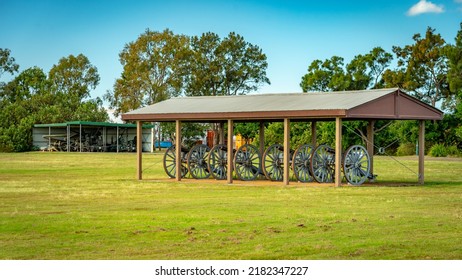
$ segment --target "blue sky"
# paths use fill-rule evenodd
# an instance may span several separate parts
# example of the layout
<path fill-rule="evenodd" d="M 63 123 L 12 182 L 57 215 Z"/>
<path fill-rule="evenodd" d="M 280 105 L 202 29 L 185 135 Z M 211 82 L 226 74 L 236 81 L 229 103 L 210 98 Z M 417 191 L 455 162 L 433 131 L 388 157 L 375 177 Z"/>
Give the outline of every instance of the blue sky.
<path fill-rule="evenodd" d="M 22 71 L 35 65 L 47 71 L 63 57 L 83 53 L 97 67 L 101 78 L 100 84 L 93 93 L 92 97 L 101 96 L 113 87 L 114 80 L 120 76 L 122 69 L 117 56 L 126 43 L 133 41 L 147 29 L 161 31 L 167 28 L 178 34 L 197 35 L 210 31 L 224 37 L 232 31 L 244 36 L 245 40 L 262 48 L 268 59 L 267 74 L 272 83 L 258 90 L 265 93 L 288 92 L 300 92 L 299 82 L 313 59 L 326 59 L 334 55 L 343 56 L 347 62 L 356 55 L 366 53 L 378 45 L 390 52 L 393 45 L 403 46 L 412 43 L 412 34 L 425 32 L 427 25 L 435 28 L 448 42 L 452 43 L 462 20 L 462 0 L 418 0 L 334 1 L 330 0 L 314 1 L 272 1 L 236 0 L 214 1 L 200 0 L 178 1 L 138 1 L 132 0 L 92 1 L 80 0 L 56 1 L 34 0 L 0 0 L 1 27 L 0 32 L 0 48 L 8 48 Z"/>

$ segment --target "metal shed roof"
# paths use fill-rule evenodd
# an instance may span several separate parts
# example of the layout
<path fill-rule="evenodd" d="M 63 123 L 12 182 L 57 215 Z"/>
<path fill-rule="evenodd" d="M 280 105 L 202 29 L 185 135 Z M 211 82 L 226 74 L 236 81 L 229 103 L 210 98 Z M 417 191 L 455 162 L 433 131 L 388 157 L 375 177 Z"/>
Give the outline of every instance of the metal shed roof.
<path fill-rule="evenodd" d="M 71 121 L 69 122 L 60 123 L 44 124 L 35 124 L 34 127 L 39 128 L 44 127 L 48 128 L 49 127 L 59 127 L 76 126 L 82 125 L 83 126 L 107 127 L 131 128 L 136 128 L 136 124 L 129 124 L 115 123 L 101 122 L 79 121 Z M 151 128 L 154 126 L 150 125 L 143 125 L 143 128 Z"/>
<path fill-rule="evenodd" d="M 385 89 L 335 92 L 301 93 L 261 94 L 234 96 L 214 96 L 174 98 L 132 111 L 122 115 L 122 119 L 126 121 L 172 121 L 176 120 L 193 121 L 217 121 L 229 119 L 240 120 L 271 120 L 284 118 L 303 119 L 318 119 L 338 117 L 349 119 L 400 119 L 423 120 L 437 120 L 442 119 L 443 113 L 439 110 L 414 98 L 397 88 Z"/>

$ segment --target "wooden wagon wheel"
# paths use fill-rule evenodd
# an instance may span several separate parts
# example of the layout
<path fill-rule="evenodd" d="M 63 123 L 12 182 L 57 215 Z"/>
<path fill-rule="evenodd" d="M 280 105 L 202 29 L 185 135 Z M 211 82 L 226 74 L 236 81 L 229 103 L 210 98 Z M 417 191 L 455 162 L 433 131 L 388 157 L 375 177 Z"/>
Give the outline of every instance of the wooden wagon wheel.
<path fill-rule="evenodd" d="M 328 146 L 324 144 L 318 146 L 313 152 L 311 159 L 311 168 L 312 174 L 315 180 L 320 183 L 329 183 L 334 181 L 335 167 L 335 150 Z"/>
<path fill-rule="evenodd" d="M 167 149 L 164 155 L 163 159 L 163 163 L 164 169 L 167 174 L 170 178 L 176 178 L 176 149 L 175 145 L 173 145 Z M 186 162 L 186 156 L 188 151 L 183 147 L 181 147 L 181 155 L 182 161 L 181 159 L 182 164 L 181 169 L 181 176 L 182 178 L 186 176 L 188 172 L 188 170 L 185 164 Z"/>
<path fill-rule="evenodd" d="M 260 168 L 261 158 L 258 149 L 254 146 L 247 144 L 240 147 L 237 151 L 234 156 L 234 169 L 238 177 L 242 180 L 247 181 L 251 180 L 255 180 L 260 173 Z"/>
<path fill-rule="evenodd" d="M 292 169 L 294 174 L 298 181 L 306 183 L 308 182 L 312 182 L 314 178 L 313 177 L 312 172 L 310 167 L 310 163 L 313 150 L 311 145 L 306 144 L 299 147 L 294 153 L 292 161 Z"/>
<path fill-rule="evenodd" d="M 283 163 L 284 152 L 283 154 L 284 147 L 279 144 L 273 144 L 264 151 L 263 158 L 263 172 L 265 176 L 268 180 L 275 181 L 282 181 L 283 179 L 284 161 Z"/>
<path fill-rule="evenodd" d="M 211 174 L 215 179 L 219 180 L 223 180 L 227 179 L 227 164 L 228 166 L 227 157 L 227 146 L 223 144 L 218 144 L 220 145 L 215 145 L 210 151 L 208 157 L 208 170 L 209 168 Z"/>
<path fill-rule="evenodd" d="M 367 151 L 363 146 L 359 145 L 355 145 L 348 148 L 345 153 L 343 163 L 343 169 L 345 177 L 348 182 L 353 185 L 360 185 L 365 182 L 369 175 L 370 171 L 370 159 L 369 155 Z"/>
<path fill-rule="evenodd" d="M 202 144 L 200 144 L 193 147 L 188 154 L 187 161 L 188 165 L 188 169 L 192 177 L 196 179 L 205 179 L 209 178 L 210 174 L 207 163 L 208 154 L 210 150 L 209 146 Z"/>

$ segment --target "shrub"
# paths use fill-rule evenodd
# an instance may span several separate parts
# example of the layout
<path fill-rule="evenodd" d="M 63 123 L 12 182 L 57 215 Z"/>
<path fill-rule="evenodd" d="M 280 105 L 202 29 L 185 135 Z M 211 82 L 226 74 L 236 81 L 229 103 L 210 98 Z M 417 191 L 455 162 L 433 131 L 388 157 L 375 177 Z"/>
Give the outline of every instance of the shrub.
<path fill-rule="evenodd" d="M 401 143 L 396 152 L 397 156 L 404 156 L 415 155 L 416 151 L 416 147 L 415 144 L 411 143 Z"/>
<path fill-rule="evenodd" d="M 447 148 L 442 144 L 436 144 L 431 147 L 429 154 L 434 157 L 446 157 L 448 154 Z"/>
<path fill-rule="evenodd" d="M 461 154 L 458 148 L 456 147 L 458 146 L 453 145 L 448 147 L 447 146 L 447 151 L 449 156 L 460 156 Z"/>
<path fill-rule="evenodd" d="M 429 153 L 431 156 L 438 157 L 456 156 L 460 156 L 461 154 L 458 148 L 454 145 L 450 146 L 446 146 L 442 144 L 436 144 L 432 146 Z"/>

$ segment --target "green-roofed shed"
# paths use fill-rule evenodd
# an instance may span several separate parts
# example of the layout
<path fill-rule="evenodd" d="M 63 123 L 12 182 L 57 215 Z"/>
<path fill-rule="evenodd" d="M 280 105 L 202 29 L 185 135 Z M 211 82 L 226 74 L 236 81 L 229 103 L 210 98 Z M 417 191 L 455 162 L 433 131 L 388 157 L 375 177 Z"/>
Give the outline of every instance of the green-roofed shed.
<path fill-rule="evenodd" d="M 76 152 L 113 152 L 136 151 L 136 124 L 128 124 L 101 122 L 77 121 L 69 121 L 71 122 L 46 124 L 35 124 L 33 130 L 33 145 L 40 150 Z M 141 141 L 142 141 L 142 151 L 152 151 L 153 142 L 152 125 L 143 125 Z"/>

